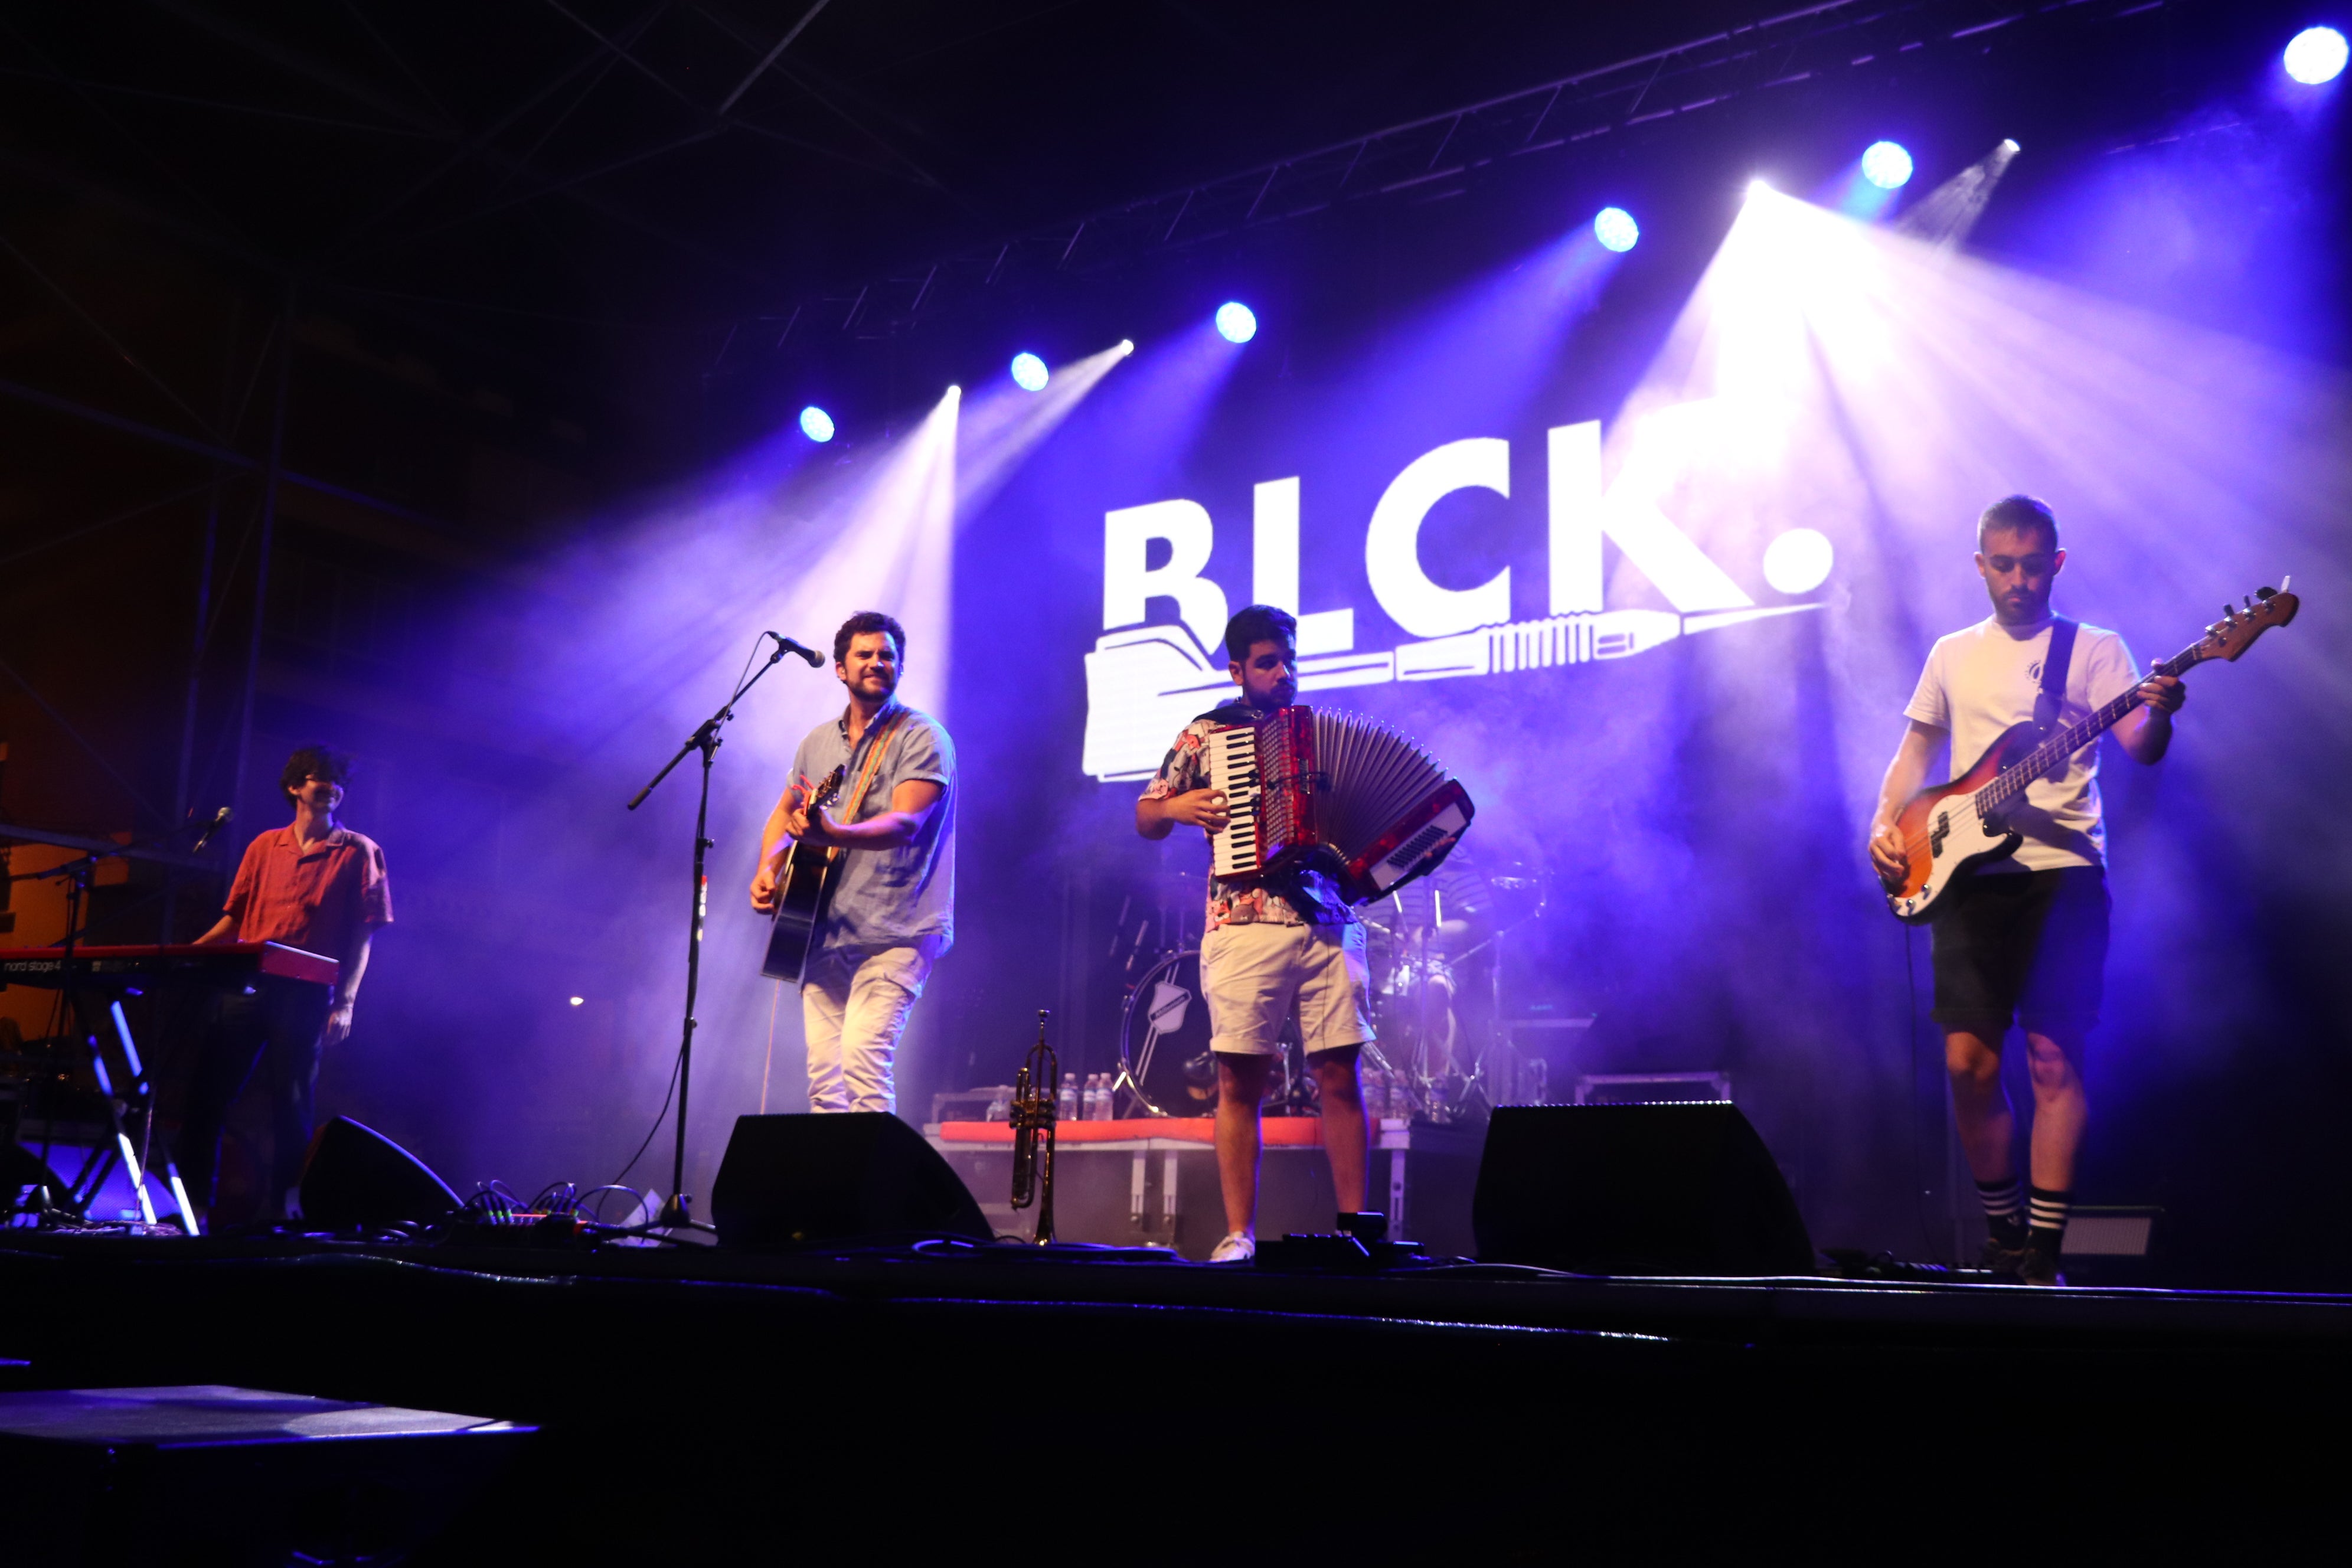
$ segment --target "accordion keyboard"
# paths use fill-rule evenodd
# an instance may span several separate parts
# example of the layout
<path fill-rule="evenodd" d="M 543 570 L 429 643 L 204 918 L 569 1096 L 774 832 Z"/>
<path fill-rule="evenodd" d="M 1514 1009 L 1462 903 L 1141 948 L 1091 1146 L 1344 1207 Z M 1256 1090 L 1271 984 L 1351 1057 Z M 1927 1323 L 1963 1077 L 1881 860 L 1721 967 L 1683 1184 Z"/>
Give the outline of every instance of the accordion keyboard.
<path fill-rule="evenodd" d="M 1229 821 L 1223 830 L 1212 835 L 1213 873 L 1219 877 L 1247 876 L 1262 869 L 1261 780 L 1255 725 L 1239 725 L 1213 731 L 1205 741 L 1211 787 L 1224 793 Z"/>

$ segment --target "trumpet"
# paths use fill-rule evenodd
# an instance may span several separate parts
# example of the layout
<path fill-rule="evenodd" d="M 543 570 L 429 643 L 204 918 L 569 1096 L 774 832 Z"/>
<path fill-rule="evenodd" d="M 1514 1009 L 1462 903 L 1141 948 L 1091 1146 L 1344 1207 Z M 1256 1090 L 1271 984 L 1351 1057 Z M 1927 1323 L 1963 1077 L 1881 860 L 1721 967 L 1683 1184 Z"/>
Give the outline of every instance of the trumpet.
<path fill-rule="evenodd" d="M 1046 1041 L 1047 1009 L 1039 1009 L 1038 1038 L 1018 1073 L 1010 1117 L 1013 1134 L 1011 1206 L 1017 1211 L 1036 1202 L 1040 1205 L 1034 1240 L 1040 1246 L 1055 1241 L 1054 1187 L 1058 1061 Z"/>

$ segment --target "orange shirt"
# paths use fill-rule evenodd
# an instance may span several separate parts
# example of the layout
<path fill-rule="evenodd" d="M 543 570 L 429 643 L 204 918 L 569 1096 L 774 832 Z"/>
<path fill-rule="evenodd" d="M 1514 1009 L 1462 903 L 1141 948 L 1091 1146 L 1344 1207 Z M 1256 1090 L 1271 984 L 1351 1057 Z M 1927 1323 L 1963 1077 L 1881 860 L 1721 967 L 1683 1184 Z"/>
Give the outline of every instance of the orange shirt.
<path fill-rule="evenodd" d="M 364 836 L 340 827 L 304 851 L 291 824 L 254 839 L 245 853 L 223 911 L 236 921 L 238 942 L 271 941 L 340 960 L 360 932 L 392 922 L 385 862 L 380 847 Z"/>

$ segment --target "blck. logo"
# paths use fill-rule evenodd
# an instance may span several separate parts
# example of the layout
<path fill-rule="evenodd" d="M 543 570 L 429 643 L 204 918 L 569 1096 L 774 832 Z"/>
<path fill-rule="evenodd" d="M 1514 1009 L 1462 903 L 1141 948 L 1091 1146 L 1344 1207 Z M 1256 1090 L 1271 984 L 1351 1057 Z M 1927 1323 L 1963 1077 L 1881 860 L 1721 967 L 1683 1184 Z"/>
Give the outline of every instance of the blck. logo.
<path fill-rule="evenodd" d="M 1549 616 L 1513 623 L 1511 567 L 1475 588 L 1450 589 L 1433 581 L 1420 564 L 1422 523 L 1441 497 L 1474 488 L 1510 496 L 1509 442 L 1496 437 L 1455 440 L 1416 458 L 1387 486 L 1366 527 L 1366 575 L 1380 609 L 1412 638 L 1385 652 L 1356 650 L 1353 609 L 1303 610 L 1299 587 L 1300 479 L 1278 479 L 1254 487 L 1252 599 L 1298 616 L 1301 691 L 1398 681 L 1489 676 L 1628 657 L 1685 635 L 1820 606 L 1814 603 L 1762 607 L 1661 510 L 1711 404 L 1662 410 L 1644 420 L 1617 477 L 1603 489 L 1600 422 L 1557 426 L 1547 433 Z M 1098 780 L 1145 778 L 1157 767 L 1171 736 L 1231 687 L 1220 639 L 1231 609 L 1223 587 L 1202 575 L 1215 542 L 1212 517 L 1198 502 L 1171 499 L 1106 513 L 1102 636 L 1086 658 L 1088 708 L 1082 766 Z M 1672 610 L 1605 607 L 1603 541 L 1653 584 Z M 1794 542 L 1811 563 L 1780 586 L 1809 591 L 1828 574 L 1829 542 L 1809 530 L 1795 530 L 1774 545 Z M 1180 624 L 1141 625 L 1154 598 L 1174 601 Z M 1167 557 L 1158 567 L 1148 564 L 1153 542 L 1166 542 Z"/>

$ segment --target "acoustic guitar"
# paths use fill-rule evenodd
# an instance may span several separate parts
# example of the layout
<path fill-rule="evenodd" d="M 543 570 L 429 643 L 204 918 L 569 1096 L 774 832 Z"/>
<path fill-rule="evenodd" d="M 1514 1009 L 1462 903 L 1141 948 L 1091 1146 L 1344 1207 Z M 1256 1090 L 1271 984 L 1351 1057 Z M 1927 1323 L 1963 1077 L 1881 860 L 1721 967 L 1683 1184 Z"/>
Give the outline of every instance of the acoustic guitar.
<path fill-rule="evenodd" d="M 2063 769 L 2069 759 L 2143 702 L 2137 686 L 2077 722 L 2047 736 L 2031 721 L 2010 728 L 1963 775 L 1921 790 L 1906 804 L 1895 820 L 1906 861 L 1900 880 L 1884 879 L 1890 911 L 1907 923 L 1924 923 L 1934 917 L 1958 886 L 1978 868 L 2012 855 L 2023 841 L 2005 815 L 2021 800 L 2030 783 Z M 2291 623 L 2300 605 L 2296 595 L 2265 587 L 2212 625 L 2196 643 L 2150 669 L 2149 676 L 2180 676 L 2195 665 L 2215 658 L 2236 661 L 2268 628 Z"/>
<path fill-rule="evenodd" d="M 796 841 L 789 851 L 778 879 L 772 930 L 761 972 L 769 977 L 801 984 L 814 942 L 815 931 L 824 917 L 830 901 L 836 850 Z M 808 809 L 813 812 L 834 802 L 845 781 L 845 768 L 837 765 L 816 784 L 809 798 Z"/>

